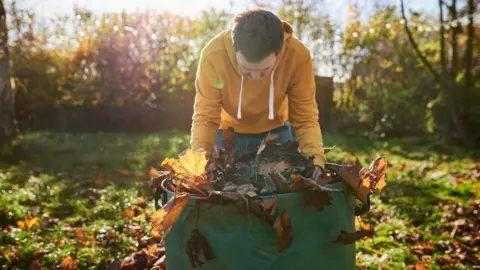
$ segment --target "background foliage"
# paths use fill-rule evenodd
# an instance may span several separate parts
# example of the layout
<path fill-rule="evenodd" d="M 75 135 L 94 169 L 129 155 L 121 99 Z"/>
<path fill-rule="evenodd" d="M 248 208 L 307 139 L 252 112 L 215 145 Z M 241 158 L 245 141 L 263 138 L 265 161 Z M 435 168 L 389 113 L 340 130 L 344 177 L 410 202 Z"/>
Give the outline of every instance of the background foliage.
<path fill-rule="evenodd" d="M 35 127 L 30 121 L 41 115 L 41 108 L 99 107 L 134 108 L 163 108 L 164 113 L 179 106 L 192 107 L 197 59 L 203 46 L 220 31 L 229 27 L 232 14 L 225 11 L 212 9 L 203 11 L 200 16 L 193 18 L 167 13 L 146 12 L 133 14 L 110 14 L 96 15 L 87 10 L 75 9 L 76 17 L 60 16 L 48 22 L 39 20 L 31 11 L 19 9 L 13 0 L 7 8 L 10 14 L 11 55 L 16 92 L 17 114 L 20 122 L 30 123 L 25 127 Z M 353 4 L 349 9 L 349 18 L 345 25 L 338 25 L 324 12 L 321 1 L 275 1 L 266 3 L 256 2 L 270 8 L 294 26 L 296 35 L 311 48 L 318 75 L 333 76 L 335 80 L 335 129 L 352 130 L 378 136 L 404 136 L 438 134 L 463 140 L 478 141 L 480 135 L 476 129 L 467 128 L 468 136 L 461 136 L 452 121 L 442 83 L 430 74 L 412 47 L 404 28 L 406 24 L 398 7 L 390 5 L 378 5 L 373 13 L 366 20 Z M 458 21 L 452 21 L 451 9 L 445 2 L 445 28 L 446 56 L 448 64 L 457 66 L 455 81 L 458 85 L 452 91 L 458 92 L 455 102 L 460 110 L 463 127 L 477 126 L 480 113 L 479 53 L 478 16 L 474 25 L 472 65 L 468 71 L 473 79 L 468 88 L 463 87 L 466 76 L 468 12 L 467 5 L 456 4 Z M 419 49 L 429 60 L 435 69 L 441 70 L 439 19 L 432 14 L 408 13 L 408 24 Z M 451 38 L 454 31 L 456 35 L 456 46 Z"/>

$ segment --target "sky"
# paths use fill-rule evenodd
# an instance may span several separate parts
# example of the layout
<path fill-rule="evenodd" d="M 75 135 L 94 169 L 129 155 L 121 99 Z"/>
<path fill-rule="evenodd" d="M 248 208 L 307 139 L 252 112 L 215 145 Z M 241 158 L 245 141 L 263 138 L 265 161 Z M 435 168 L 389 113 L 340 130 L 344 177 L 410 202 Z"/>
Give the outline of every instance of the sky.
<path fill-rule="evenodd" d="M 121 12 L 123 9 L 128 12 L 142 11 L 146 9 L 154 9 L 158 11 L 167 10 L 173 13 L 192 16 L 196 15 L 202 10 L 211 6 L 233 12 L 237 12 L 253 4 L 253 0 L 132 0 L 34 0 L 19 0 L 22 7 L 29 7 L 35 10 L 37 14 L 49 18 L 62 14 L 72 14 L 75 5 L 81 8 L 87 8 L 95 13 L 114 12 Z M 368 14 L 377 0 L 323 0 L 326 12 L 334 18 L 341 21 L 346 19 L 348 6 L 349 3 L 357 3 L 359 7 L 364 7 L 364 13 Z M 436 12 L 438 0 L 405 0 L 406 6 L 414 10 L 419 11 Z M 399 4 L 399 0 L 382 0 L 383 3 Z"/>

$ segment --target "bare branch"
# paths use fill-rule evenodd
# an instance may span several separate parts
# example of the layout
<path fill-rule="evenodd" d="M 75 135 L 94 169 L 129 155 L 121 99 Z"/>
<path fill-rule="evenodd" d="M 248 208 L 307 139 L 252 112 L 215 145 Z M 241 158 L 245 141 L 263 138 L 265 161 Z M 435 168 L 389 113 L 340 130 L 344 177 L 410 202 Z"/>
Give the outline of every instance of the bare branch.
<path fill-rule="evenodd" d="M 421 52 L 418 46 L 418 45 L 414 39 L 410 29 L 409 26 L 407 18 L 405 14 L 404 4 L 404 0 L 401 0 L 401 8 L 402 16 L 405 22 L 404 24 L 405 28 L 406 31 L 411 44 L 416 52 L 418 56 L 427 68 L 433 75 L 437 80 L 442 81 L 444 81 L 443 80 L 439 74 L 439 73 L 435 71 L 430 63 L 426 58 Z"/>

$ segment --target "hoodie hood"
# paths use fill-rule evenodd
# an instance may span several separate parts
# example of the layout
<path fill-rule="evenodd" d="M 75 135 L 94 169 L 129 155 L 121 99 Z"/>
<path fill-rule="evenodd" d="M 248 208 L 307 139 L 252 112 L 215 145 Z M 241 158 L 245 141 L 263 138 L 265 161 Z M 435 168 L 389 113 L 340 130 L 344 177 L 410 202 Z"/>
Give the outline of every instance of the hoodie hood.
<path fill-rule="evenodd" d="M 274 121 L 274 76 L 275 70 L 279 63 L 280 63 L 285 51 L 286 41 L 291 38 L 293 34 L 293 30 L 290 24 L 284 21 L 282 21 L 284 32 L 284 43 L 277 57 L 277 60 L 271 73 L 270 77 L 269 100 L 269 119 Z M 233 45 L 233 41 L 230 30 L 230 34 L 224 36 L 224 41 L 227 52 L 228 57 L 237 74 L 241 77 L 240 80 L 240 87 L 238 103 L 237 115 L 237 119 L 242 119 L 242 104 L 243 88 L 244 76 L 239 68 L 236 58 L 235 50 Z"/>

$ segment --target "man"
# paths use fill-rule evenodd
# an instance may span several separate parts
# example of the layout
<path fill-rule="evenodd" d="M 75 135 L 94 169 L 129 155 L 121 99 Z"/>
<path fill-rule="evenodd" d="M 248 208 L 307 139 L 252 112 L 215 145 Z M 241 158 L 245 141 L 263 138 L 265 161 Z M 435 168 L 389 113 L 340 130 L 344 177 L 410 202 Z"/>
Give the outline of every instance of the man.
<path fill-rule="evenodd" d="M 211 152 L 214 143 L 222 147 L 221 136 L 222 130 L 232 126 L 236 133 L 237 149 L 254 150 L 267 133 L 279 134 L 279 142 L 293 140 L 290 123 L 302 153 L 308 156 L 313 156 L 316 167 L 312 178 L 321 177 L 326 160 L 323 150 L 322 136 L 318 120 L 318 110 L 315 98 L 315 87 L 314 74 L 311 56 L 307 47 L 294 37 L 292 27 L 272 13 L 263 9 L 258 8 L 245 11 L 235 16 L 232 29 L 222 32 L 212 39 L 202 51 L 196 78 L 196 94 L 191 135 L 191 145 L 193 149 L 204 149 Z"/>

